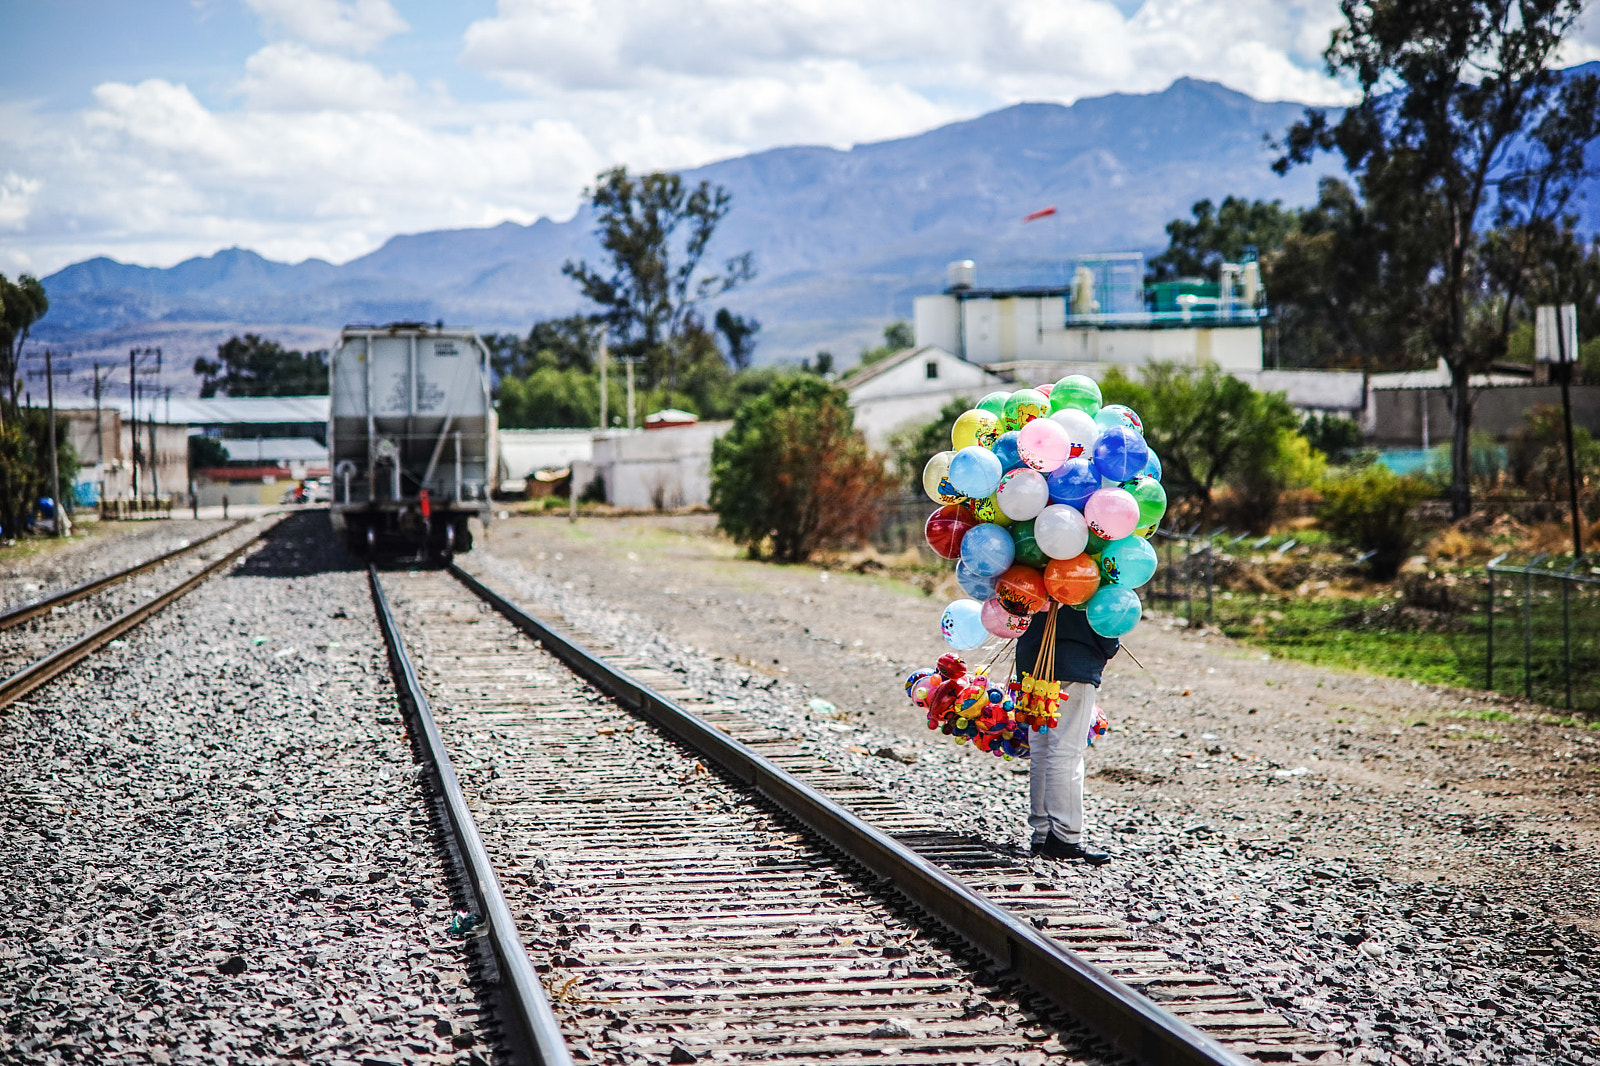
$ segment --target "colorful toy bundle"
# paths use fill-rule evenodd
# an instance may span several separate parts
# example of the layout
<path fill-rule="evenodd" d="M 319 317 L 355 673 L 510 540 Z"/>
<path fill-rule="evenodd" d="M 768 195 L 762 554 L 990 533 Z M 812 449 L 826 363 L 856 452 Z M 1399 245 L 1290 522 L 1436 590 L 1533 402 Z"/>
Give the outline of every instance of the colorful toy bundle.
<path fill-rule="evenodd" d="M 1084 375 L 1070 375 L 1050 385 L 990 394 L 957 418 L 952 428 L 952 449 L 933 456 L 923 472 L 927 495 L 940 505 L 925 524 L 926 541 L 939 556 L 956 561 L 956 578 L 966 596 L 947 605 L 940 624 L 947 644 L 958 651 L 970 651 L 995 638 L 1010 642 L 1026 631 L 1036 615 L 1045 614 L 1041 660 L 1030 675 L 987 691 L 1004 691 L 1005 722 L 1026 738 L 1026 726 L 1043 729 L 1057 724 L 1060 686 L 1053 678 L 1055 613 L 1062 608 L 1084 610 L 1091 629 L 1105 637 L 1121 637 L 1133 629 L 1143 611 L 1136 589 L 1152 578 L 1158 560 L 1148 541 L 1167 509 L 1160 462 L 1145 440 L 1143 423 L 1134 411 L 1117 404 L 1104 405 L 1098 384 Z M 982 715 L 949 717 L 949 704 L 928 705 L 930 726 L 959 737 L 982 738 Z"/>
<path fill-rule="evenodd" d="M 1042 715 L 1019 709 L 1024 683 L 1012 680 L 1001 683 L 984 674 L 970 675 L 965 661 L 952 653 L 944 654 L 933 669 L 916 670 L 906 680 L 906 694 L 927 712 L 928 727 L 953 737 L 958 745 L 971 741 L 981 749 L 1006 759 L 1030 757 L 1029 726 L 1045 731 L 1058 723 L 1053 714 L 1048 721 Z M 1103 711 L 1098 706 L 1086 742 L 1092 745 L 1095 737 L 1106 732 L 1109 724 Z"/>

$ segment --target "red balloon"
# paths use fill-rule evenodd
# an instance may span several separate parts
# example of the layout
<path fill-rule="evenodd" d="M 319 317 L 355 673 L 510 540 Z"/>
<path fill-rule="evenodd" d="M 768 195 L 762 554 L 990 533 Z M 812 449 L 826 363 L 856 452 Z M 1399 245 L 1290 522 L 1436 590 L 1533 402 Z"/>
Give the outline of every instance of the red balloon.
<path fill-rule="evenodd" d="M 979 523 L 977 519 L 965 505 L 951 504 L 940 507 L 930 516 L 925 526 L 925 537 L 931 549 L 943 559 L 959 559 L 962 541 L 967 531 Z"/>
<path fill-rule="evenodd" d="M 1099 566 L 1086 554 L 1081 553 L 1069 559 L 1052 559 L 1045 568 L 1043 579 L 1050 596 L 1061 603 L 1071 606 L 1081 605 L 1094 595 L 1100 584 Z"/>
<path fill-rule="evenodd" d="M 1044 609 L 1048 604 L 1049 596 L 1043 576 L 1038 570 L 1021 564 L 1015 564 L 997 578 L 995 595 L 1008 612 L 1016 616 L 1026 617 Z"/>

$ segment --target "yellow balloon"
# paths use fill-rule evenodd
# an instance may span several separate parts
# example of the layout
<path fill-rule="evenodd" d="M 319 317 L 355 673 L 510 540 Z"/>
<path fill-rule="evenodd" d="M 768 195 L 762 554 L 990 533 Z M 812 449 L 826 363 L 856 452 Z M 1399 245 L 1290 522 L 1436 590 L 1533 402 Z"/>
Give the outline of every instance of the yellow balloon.
<path fill-rule="evenodd" d="M 993 523 L 1005 527 L 1012 525 L 1012 520 L 1000 510 L 995 496 L 991 496 L 985 499 L 977 502 L 973 509 L 976 517 L 982 522 Z"/>
<path fill-rule="evenodd" d="M 950 462 L 954 455 L 954 451 L 943 451 L 933 455 L 925 466 L 922 477 L 922 482 L 925 492 L 932 501 L 942 504 L 951 504 L 958 503 L 963 499 L 948 482 L 948 473 Z"/>
<path fill-rule="evenodd" d="M 972 409 L 962 413 L 955 421 L 951 432 L 952 443 L 955 450 L 976 445 L 987 446 L 997 438 L 999 419 L 990 412 L 978 409 Z"/>
<path fill-rule="evenodd" d="M 1160 523 L 1153 523 L 1149 525 L 1135 530 L 1135 534 L 1148 540 L 1155 533 Z"/>

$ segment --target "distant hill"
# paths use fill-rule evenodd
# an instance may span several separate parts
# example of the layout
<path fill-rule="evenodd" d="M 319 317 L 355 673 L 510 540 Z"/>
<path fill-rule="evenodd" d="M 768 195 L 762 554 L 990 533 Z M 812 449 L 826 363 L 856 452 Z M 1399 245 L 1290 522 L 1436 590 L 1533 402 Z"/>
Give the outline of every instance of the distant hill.
<path fill-rule="evenodd" d="M 906 138 L 837 150 L 819 147 L 778 148 L 685 171 L 689 181 L 710 180 L 731 190 L 734 206 L 718 234 L 711 260 L 752 249 L 761 277 L 726 303 L 763 321 L 758 360 L 793 358 L 830 347 L 846 365 L 888 320 L 910 315 L 912 296 L 940 288 L 945 264 L 956 257 L 976 259 L 980 284 L 1057 281 L 1071 256 L 1096 251 L 1161 249 L 1165 224 L 1197 200 L 1235 194 L 1307 204 L 1324 169 L 1299 168 L 1283 179 L 1271 173 L 1269 141 L 1301 114 L 1301 104 L 1258 101 L 1217 84 L 1184 78 L 1157 94 L 1111 94 L 1070 105 L 1022 104 Z M 237 248 L 162 269 L 125 265 L 102 257 L 74 264 L 44 279 L 53 305 L 38 332 L 42 340 L 112 350 L 147 332 L 174 342 L 246 327 L 304 337 L 332 336 L 346 321 L 444 320 L 490 330 L 525 331 L 533 319 L 577 310 L 582 302 L 559 268 L 567 258 L 597 256 L 590 213 L 581 209 L 573 219 L 395 236 L 369 255 L 338 265 L 315 259 L 286 265 Z M 1056 217 L 1024 225 L 1021 216 L 1053 204 Z M 1585 204 L 1589 230 L 1600 229 L 1600 203 Z M 200 355 L 179 348 L 174 363 Z"/>

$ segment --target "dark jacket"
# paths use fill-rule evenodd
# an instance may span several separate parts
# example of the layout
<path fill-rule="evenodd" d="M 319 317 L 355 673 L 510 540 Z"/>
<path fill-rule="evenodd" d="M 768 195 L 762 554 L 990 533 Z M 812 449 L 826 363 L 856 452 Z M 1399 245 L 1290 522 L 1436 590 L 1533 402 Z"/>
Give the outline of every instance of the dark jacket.
<path fill-rule="evenodd" d="M 1056 611 L 1054 678 L 1064 683 L 1073 682 L 1089 683 L 1098 687 L 1101 683 L 1104 665 L 1119 649 L 1119 640 L 1100 636 L 1092 630 L 1083 611 L 1063 606 Z M 1027 631 L 1018 639 L 1016 653 L 1018 673 L 1030 672 L 1038 657 L 1048 612 L 1036 613 Z"/>

